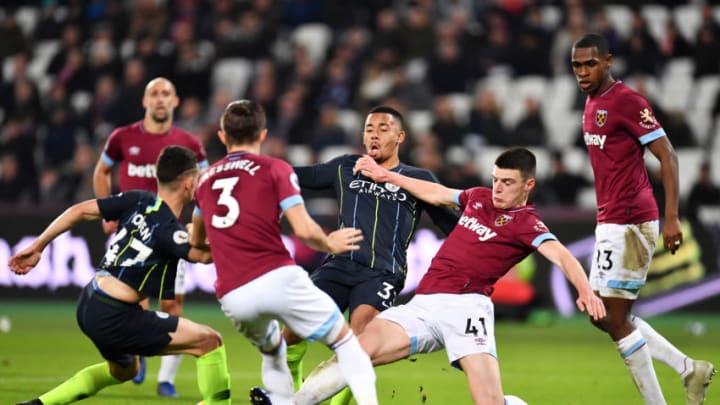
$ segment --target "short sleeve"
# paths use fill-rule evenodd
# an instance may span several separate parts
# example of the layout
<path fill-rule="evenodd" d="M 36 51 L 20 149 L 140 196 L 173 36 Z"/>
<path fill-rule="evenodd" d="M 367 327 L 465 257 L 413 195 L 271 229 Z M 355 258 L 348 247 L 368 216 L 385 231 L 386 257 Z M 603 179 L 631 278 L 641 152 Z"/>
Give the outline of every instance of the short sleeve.
<path fill-rule="evenodd" d="M 121 218 L 122 214 L 127 210 L 136 207 L 142 196 L 136 191 L 130 191 L 107 196 L 109 197 L 97 199 L 98 208 L 102 217 L 106 220 L 113 221 Z"/>
<path fill-rule="evenodd" d="M 123 156 L 122 157 L 121 133 L 122 128 L 118 128 L 113 131 L 106 142 L 105 147 L 102 154 L 102 159 L 108 166 L 112 166 L 116 163 L 122 160 Z"/>
<path fill-rule="evenodd" d="M 273 162 L 272 171 L 273 183 L 275 188 L 275 192 L 281 208 L 283 212 L 294 205 L 302 204 L 303 200 L 301 195 L 298 177 L 291 166 L 283 160 L 276 160 Z"/>
<path fill-rule="evenodd" d="M 665 131 L 655 117 L 652 109 L 648 102 L 641 95 L 633 95 L 626 98 L 622 104 L 622 112 L 621 121 L 624 128 L 632 135 L 639 140 L 641 144 L 645 145 L 665 135 Z"/>

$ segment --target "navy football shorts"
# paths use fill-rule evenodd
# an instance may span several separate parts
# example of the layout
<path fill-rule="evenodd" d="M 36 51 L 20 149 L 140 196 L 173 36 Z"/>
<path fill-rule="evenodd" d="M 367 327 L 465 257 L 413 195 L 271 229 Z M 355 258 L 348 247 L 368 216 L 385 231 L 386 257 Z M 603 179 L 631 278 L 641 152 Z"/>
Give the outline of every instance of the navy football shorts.
<path fill-rule="evenodd" d="M 333 299 L 341 311 L 349 310 L 351 314 L 356 307 L 362 304 L 370 305 L 382 312 L 394 304 L 397 294 L 402 290 L 405 278 L 403 274 L 395 274 L 378 270 L 374 270 L 342 257 L 336 257 L 329 260 L 311 274 L 312 281 Z"/>
<path fill-rule="evenodd" d="M 177 330 L 179 318 L 162 312 L 145 311 L 137 304 L 130 304 L 114 299 L 98 288 L 94 279 L 83 289 L 79 300 L 76 313 L 77 322 L 80 328 L 93 342 L 105 359 L 120 364 L 123 368 L 132 365 L 133 355 L 154 356 L 162 352 L 171 340 L 169 333 Z"/>

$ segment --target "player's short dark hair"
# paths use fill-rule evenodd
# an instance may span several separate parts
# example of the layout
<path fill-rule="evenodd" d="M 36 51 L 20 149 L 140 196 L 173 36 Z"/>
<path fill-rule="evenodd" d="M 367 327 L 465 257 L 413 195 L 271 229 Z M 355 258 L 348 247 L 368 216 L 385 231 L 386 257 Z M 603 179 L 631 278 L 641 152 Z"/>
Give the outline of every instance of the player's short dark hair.
<path fill-rule="evenodd" d="M 197 169 L 197 159 L 195 153 L 184 147 L 173 145 L 164 148 L 161 152 L 156 162 L 156 176 L 159 183 L 164 184 L 170 183 L 180 178 L 185 174 Z"/>
<path fill-rule="evenodd" d="M 534 178 L 536 170 L 536 159 L 534 154 L 528 149 L 520 147 L 515 147 L 505 151 L 498 156 L 495 162 L 495 166 L 502 169 L 508 169 L 519 170 L 524 179 Z"/>
<path fill-rule="evenodd" d="M 591 48 L 596 47 L 600 56 L 604 56 L 608 55 L 609 51 L 608 44 L 605 38 L 598 34 L 592 33 L 588 33 L 576 40 L 573 46 L 573 49 L 580 48 Z"/>
<path fill-rule="evenodd" d="M 404 126 L 404 119 L 401 113 L 395 109 L 389 106 L 376 106 L 371 109 L 368 114 L 378 113 L 382 113 L 389 114 L 394 117 L 395 120 L 399 122 L 401 130 Z"/>
<path fill-rule="evenodd" d="M 263 107 L 258 103 L 251 100 L 237 100 L 228 104 L 223 113 L 221 119 L 221 128 L 226 136 L 226 141 L 230 144 L 248 144 L 257 140 L 261 132 L 266 126 L 266 116 Z"/>

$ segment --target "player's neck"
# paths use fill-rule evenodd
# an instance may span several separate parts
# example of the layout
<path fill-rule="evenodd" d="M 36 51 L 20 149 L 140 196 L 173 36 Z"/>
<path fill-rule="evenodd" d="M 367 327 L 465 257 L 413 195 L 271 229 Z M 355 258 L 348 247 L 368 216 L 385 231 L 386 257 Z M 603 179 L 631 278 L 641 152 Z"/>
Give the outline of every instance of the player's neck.
<path fill-rule="evenodd" d="M 172 120 L 168 120 L 165 122 L 157 122 L 150 118 L 144 118 L 142 123 L 143 129 L 146 133 L 154 134 L 159 135 L 164 134 L 168 132 L 172 126 Z"/>
<path fill-rule="evenodd" d="M 260 144 L 254 143 L 255 144 L 250 144 L 236 145 L 228 146 L 227 151 L 228 154 L 232 153 L 241 152 L 247 152 L 252 153 L 258 155 L 260 154 Z"/>
<path fill-rule="evenodd" d="M 400 163 L 399 156 L 395 155 L 381 162 L 378 162 L 378 165 L 384 168 L 389 170 L 393 169 L 398 166 L 399 166 Z"/>
<path fill-rule="evenodd" d="M 594 96 L 600 95 L 604 93 L 606 91 L 615 83 L 615 79 L 611 76 L 608 76 L 608 77 L 604 82 L 598 89 Z"/>
<path fill-rule="evenodd" d="M 172 211 L 175 217 L 179 217 L 185 204 L 182 194 L 182 190 L 173 191 L 166 189 L 160 188 L 158 191 L 158 195 Z"/>

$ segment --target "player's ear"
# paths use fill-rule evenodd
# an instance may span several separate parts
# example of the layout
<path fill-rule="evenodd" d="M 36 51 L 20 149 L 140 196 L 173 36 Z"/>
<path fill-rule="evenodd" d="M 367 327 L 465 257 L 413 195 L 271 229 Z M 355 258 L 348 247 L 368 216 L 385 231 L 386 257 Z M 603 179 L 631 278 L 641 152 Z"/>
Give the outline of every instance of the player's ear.
<path fill-rule="evenodd" d="M 227 145 L 226 141 L 226 137 L 225 133 L 221 130 L 218 130 L 217 134 L 222 144 Z"/>
<path fill-rule="evenodd" d="M 403 130 L 402 130 L 398 132 L 398 137 L 396 143 L 398 145 L 403 143 L 406 137 L 406 132 Z"/>
<path fill-rule="evenodd" d="M 174 96 L 172 102 L 172 108 L 174 109 L 178 107 L 180 102 L 178 96 Z"/>
<path fill-rule="evenodd" d="M 258 140 L 260 143 L 264 142 L 267 136 L 268 131 L 267 128 L 265 128 L 259 132 Z"/>

